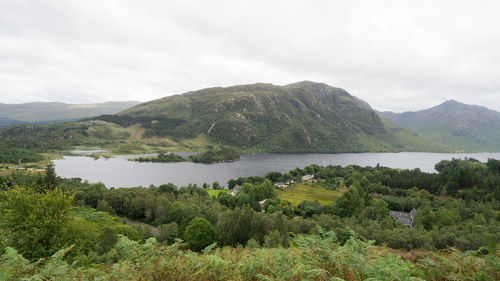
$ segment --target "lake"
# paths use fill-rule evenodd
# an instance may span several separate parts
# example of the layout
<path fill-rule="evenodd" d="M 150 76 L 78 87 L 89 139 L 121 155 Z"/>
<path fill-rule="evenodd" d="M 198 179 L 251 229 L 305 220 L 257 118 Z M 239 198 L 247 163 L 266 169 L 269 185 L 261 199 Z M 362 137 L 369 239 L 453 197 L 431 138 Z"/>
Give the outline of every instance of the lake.
<path fill-rule="evenodd" d="M 353 164 L 361 166 L 375 166 L 379 164 L 386 167 L 410 169 L 419 168 L 423 171 L 430 172 L 435 172 L 434 165 L 442 160 L 456 158 L 472 157 L 484 162 L 489 158 L 500 159 L 500 153 L 474 153 L 458 154 L 404 152 L 400 153 L 352 153 L 330 154 L 246 154 L 241 156 L 241 160 L 227 163 L 204 164 L 188 162 L 172 163 L 141 163 L 127 160 L 138 155 L 127 155 L 115 156 L 109 159 L 101 158 L 96 160 L 92 157 L 80 156 L 66 156 L 62 159 L 53 161 L 55 165 L 57 175 L 66 178 L 78 177 L 91 183 L 102 182 L 108 187 L 128 187 L 158 185 L 171 182 L 178 186 L 186 185 L 190 183 L 202 184 L 217 181 L 222 185 L 226 186 L 229 179 L 251 176 L 262 176 L 271 171 L 283 172 L 315 164 L 324 166 L 329 165 L 338 165 L 345 166 Z M 185 157 L 194 153 L 180 152 L 176 153 Z"/>

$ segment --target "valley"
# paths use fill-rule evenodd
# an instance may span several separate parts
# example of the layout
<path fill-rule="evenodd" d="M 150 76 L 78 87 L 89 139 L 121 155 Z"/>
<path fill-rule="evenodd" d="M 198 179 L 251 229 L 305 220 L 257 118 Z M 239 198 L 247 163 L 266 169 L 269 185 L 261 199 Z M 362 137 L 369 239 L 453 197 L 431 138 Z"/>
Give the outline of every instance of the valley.
<path fill-rule="evenodd" d="M 270 84 L 257 84 L 199 90 L 137 105 L 114 115 L 103 115 L 78 121 L 47 124 L 21 124 L 0 129 L 1 153 L 0 162 L 10 164 L 41 162 L 50 160 L 39 153 L 64 154 L 71 150 L 99 148 L 108 150 L 111 155 L 158 153 L 169 151 L 205 151 L 214 147 L 229 146 L 243 153 L 260 153 L 264 152 L 287 153 L 389 152 L 412 151 L 452 152 L 454 148 L 424 140 L 408 130 L 379 117 L 367 104 L 352 96 L 344 90 L 319 83 L 305 81 L 284 86 L 277 86 Z"/>
<path fill-rule="evenodd" d="M 376 112 L 367 104 L 341 89 L 306 81 L 282 86 L 259 84 L 204 89 L 137 105 L 117 113 L 86 117 L 82 120 L 42 124 L 22 123 L 0 128 L 0 260 L 0 279 L 38 276 L 71 278 L 95 277 L 120 280 L 122 272 L 131 278 L 140 267 L 141 277 L 173 276 L 177 279 L 205 279 L 209 276 L 239 280 L 282 279 L 287 280 L 341 278 L 348 280 L 380 279 L 384 280 L 433 280 L 470 279 L 497 280 L 498 274 L 500 153 L 473 153 L 469 151 L 497 150 L 486 141 L 482 147 L 465 146 L 451 137 L 433 139 L 410 123 L 403 123 L 403 115 Z M 458 274 L 447 267 L 452 262 L 463 268 L 472 260 L 476 265 Z M 469 137 L 470 126 L 454 130 L 454 136 Z M 394 218 L 394 214 L 413 214 L 407 219 Z M 203 274 L 184 265 L 203 268 Z M 121 265 L 120 277 L 112 268 Z M 452 125 L 444 125 L 438 131 L 444 132 Z M 268 272 L 269 267 L 281 272 Z M 497 128 L 489 127 L 492 135 Z"/>
<path fill-rule="evenodd" d="M 411 281 L 500 281 L 500 55 L 500 1 L 227 1 L 131 1 L 10 1 L 0 1 L 0 281 Z"/>

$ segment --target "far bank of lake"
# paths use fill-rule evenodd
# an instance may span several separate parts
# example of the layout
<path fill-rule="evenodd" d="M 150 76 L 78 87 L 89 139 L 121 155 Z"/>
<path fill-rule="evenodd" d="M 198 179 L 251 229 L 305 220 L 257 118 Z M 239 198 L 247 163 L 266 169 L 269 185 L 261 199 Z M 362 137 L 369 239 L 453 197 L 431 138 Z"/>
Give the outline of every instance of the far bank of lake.
<path fill-rule="evenodd" d="M 285 172 L 297 168 L 302 168 L 309 165 L 316 164 L 324 166 L 329 165 L 338 165 L 345 166 L 349 165 L 370 166 L 380 165 L 393 168 L 412 169 L 417 168 L 427 172 L 435 172 L 434 165 L 440 161 L 455 158 L 471 157 L 484 162 L 489 158 L 500 159 L 500 153 L 465 153 L 461 154 L 435 153 L 402 152 L 400 153 L 352 153 L 330 154 L 247 154 L 241 155 L 241 160 L 233 162 L 208 164 L 204 164 L 188 162 L 170 163 L 153 163 L 128 161 L 128 159 L 138 157 L 137 155 L 120 155 L 107 159 L 103 158 L 95 159 L 91 157 L 79 156 L 66 156 L 62 159 L 54 161 L 56 168 L 56 172 L 59 176 L 67 178 L 77 177 L 90 182 L 102 182 L 108 187 L 128 187 L 158 185 L 171 182 L 178 186 L 194 183 L 200 185 L 206 182 L 210 183 L 217 181 L 222 185 L 226 186 L 228 179 L 250 176 L 262 176 L 271 171 Z M 176 153 L 185 157 L 193 153 Z"/>

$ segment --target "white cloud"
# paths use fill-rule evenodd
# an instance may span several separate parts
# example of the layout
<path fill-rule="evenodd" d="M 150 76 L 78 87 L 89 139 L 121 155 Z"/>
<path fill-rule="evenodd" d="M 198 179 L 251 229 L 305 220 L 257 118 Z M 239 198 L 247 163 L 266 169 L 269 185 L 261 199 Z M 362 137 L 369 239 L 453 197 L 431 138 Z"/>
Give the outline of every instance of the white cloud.
<path fill-rule="evenodd" d="M 0 0 L 0 102 L 54 101 L 79 102 L 98 102 L 110 100 L 147 100 L 206 87 L 261 82 L 284 84 L 304 80 L 313 80 L 344 88 L 379 109 L 400 111 L 425 108 L 451 98 L 500 110 L 500 56 L 498 50 L 500 46 L 500 2 L 494 1 L 314 1 L 99 1 L 46 1 Z"/>

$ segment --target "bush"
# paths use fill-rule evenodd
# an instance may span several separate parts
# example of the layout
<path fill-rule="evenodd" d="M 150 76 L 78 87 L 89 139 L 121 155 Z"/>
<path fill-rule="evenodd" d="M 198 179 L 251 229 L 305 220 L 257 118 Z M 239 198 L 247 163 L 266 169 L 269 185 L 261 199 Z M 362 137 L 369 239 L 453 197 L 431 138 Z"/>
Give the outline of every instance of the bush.
<path fill-rule="evenodd" d="M 174 242 L 177 237 L 178 233 L 178 225 L 174 222 L 172 222 L 172 223 L 160 225 L 159 229 L 160 233 L 158 239 L 161 242 L 165 242 L 170 244 Z"/>
<path fill-rule="evenodd" d="M 0 226 L 1 242 L 16 249 L 25 257 L 31 260 L 35 260 L 52 254 L 59 249 L 66 246 L 70 243 L 70 239 L 68 230 L 71 218 L 70 214 L 73 197 L 65 194 L 60 189 L 52 190 L 48 190 L 44 193 L 37 193 L 32 189 L 16 187 L 0 193 Z"/>
<path fill-rule="evenodd" d="M 189 247 L 193 250 L 199 251 L 212 244 L 216 241 L 216 233 L 214 228 L 211 223 L 206 220 L 202 218 L 197 217 L 197 218 L 192 219 L 185 229 L 184 234 L 184 238 Z"/>

